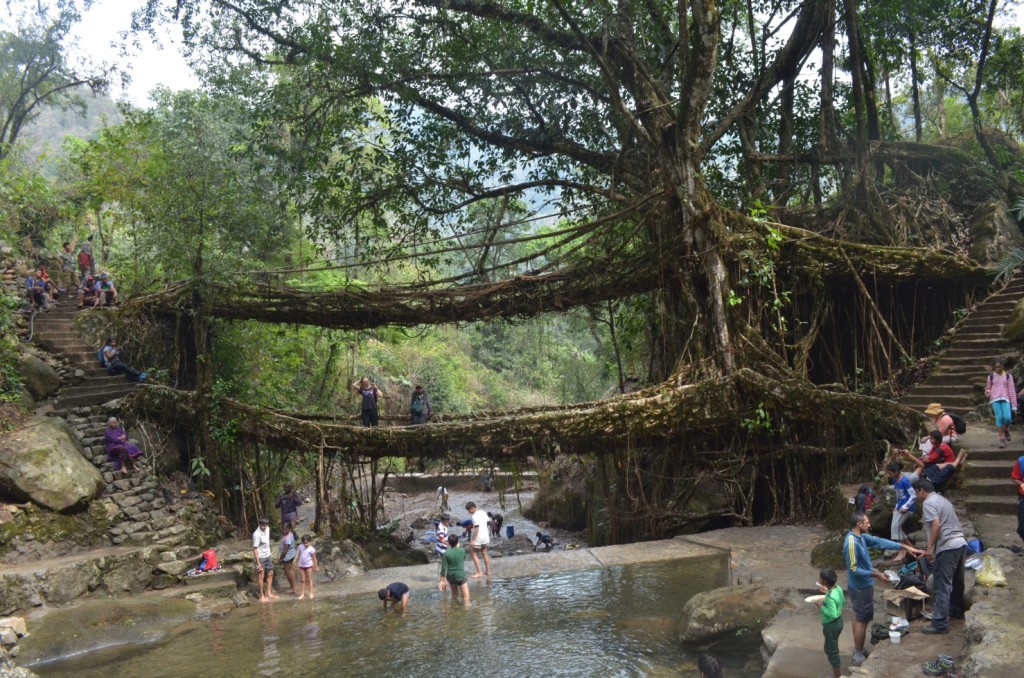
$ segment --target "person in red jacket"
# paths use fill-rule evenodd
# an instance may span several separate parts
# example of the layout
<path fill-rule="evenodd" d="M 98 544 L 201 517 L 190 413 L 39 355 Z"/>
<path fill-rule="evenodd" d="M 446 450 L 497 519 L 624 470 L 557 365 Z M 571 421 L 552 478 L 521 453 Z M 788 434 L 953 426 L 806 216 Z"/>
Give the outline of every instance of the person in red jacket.
<path fill-rule="evenodd" d="M 1017 533 L 1024 541 L 1024 456 L 1020 456 L 1014 464 L 1011 474 L 1011 478 L 1016 485 L 1018 494 L 1017 515 Z"/>

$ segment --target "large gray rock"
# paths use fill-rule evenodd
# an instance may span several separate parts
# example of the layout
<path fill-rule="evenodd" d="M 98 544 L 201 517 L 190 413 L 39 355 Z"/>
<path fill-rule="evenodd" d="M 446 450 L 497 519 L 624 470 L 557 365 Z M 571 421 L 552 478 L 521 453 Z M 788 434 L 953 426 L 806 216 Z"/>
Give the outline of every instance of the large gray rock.
<path fill-rule="evenodd" d="M 759 633 L 787 602 L 788 594 L 787 590 L 756 584 L 720 588 L 697 594 L 685 604 L 677 629 L 678 638 L 683 645 L 694 648 L 703 648 L 731 634 L 746 633 Z"/>
<path fill-rule="evenodd" d="M 1020 247 L 1024 242 L 1020 227 L 1009 211 L 1009 205 L 1004 198 L 994 198 L 978 205 L 971 217 L 968 226 L 971 245 L 969 253 L 970 257 L 981 264 L 990 266 L 1000 261 L 1008 251 L 1016 247 Z"/>
<path fill-rule="evenodd" d="M 103 491 L 104 483 L 101 473 L 84 458 L 81 448 L 64 420 L 50 417 L 35 417 L 21 428 L 0 437 L 0 492 L 18 501 L 29 500 L 56 511 L 71 511 L 85 506 Z"/>
<path fill-rule="evenodd" d="M 37 356 L 26 353 L 19 358 L 17 365 L 18 372 L 24 381 L 25 387 L 36 401 L 42 400 L 57 392 L 60 386 L 60 378 L 56 371 L 48 364 Z"/>
<path fill-rule="evenodd" d="M 1017 343 L 1024 342 L 1024 298 L 1016 303 L 1011 311 L 1006 324 L 1003 330 L 1003 335 L 1006 340 L 1013 343 Z"/>

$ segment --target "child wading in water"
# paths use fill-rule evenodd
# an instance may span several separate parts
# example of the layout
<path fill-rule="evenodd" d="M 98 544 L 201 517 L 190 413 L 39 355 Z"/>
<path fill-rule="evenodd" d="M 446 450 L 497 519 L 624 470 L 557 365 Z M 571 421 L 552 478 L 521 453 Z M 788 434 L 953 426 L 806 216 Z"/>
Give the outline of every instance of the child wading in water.
<path fill-rule="evenodd" d="M 843 629 L 842 610 L 845 603 L 845 596 L 841 587 L 837 586 L 837 576 L 835 570 L 830 568 L 820 570 L 818 585 L 819 591 L 825 594 L 825 598 L 817 603 L 821 609 L 824 640 L 824 650 L 833 671 L 833 676 L 837 678 L 841 676 L 839 647 L 838 642 Z"/>
<path fill-rule="evenodd" d="M 299 599 L 305 598 L 305 591 L 307 584 L 309 589 L 309 599 L 313 599 L 313 586 L 312 571 L 318 571 L 318 563 L 315 549 L 311 544 L 311 536 L 307 534 L 302 537 L 302 543 L 298 548 L 298 560 L 300 571 L 301 580 L 299 588 Z"/>

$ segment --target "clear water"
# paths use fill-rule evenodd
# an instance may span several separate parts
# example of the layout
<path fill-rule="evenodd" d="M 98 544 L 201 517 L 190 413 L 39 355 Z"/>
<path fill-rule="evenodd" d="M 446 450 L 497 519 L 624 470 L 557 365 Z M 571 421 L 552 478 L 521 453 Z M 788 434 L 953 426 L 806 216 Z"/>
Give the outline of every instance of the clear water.
<path fill-rule="evenodd" d="M 433 589 L 413 591 L 408 615 L 384 610 L 375 595 L 281 602 L 235 610 L 223 618 L 187 622 L 157 644 L 114 647 L 58 663 L 31 667 L 43 676 L 93 677 L 232 676 L 399 676 L 404 677 L 466 675 L 508 677 L 541 676 L 697 676 L 693 658 L 679 648 L 674 629 L 683 604 L 695 593 L 726 584 L 726 560 L 714 557 L 495 580 L 489 588 L 479 581 L 470 582 L 472 603 L 469 608 L 451 602 L 449 593 Z M 724 656 L 729 676 L 754 676 L 746 656 Z"/>

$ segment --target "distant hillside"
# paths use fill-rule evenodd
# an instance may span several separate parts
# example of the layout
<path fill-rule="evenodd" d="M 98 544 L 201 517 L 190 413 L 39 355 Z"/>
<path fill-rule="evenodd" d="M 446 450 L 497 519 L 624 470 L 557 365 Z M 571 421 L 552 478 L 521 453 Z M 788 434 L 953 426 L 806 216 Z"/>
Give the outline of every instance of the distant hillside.
<path fill-rule="evenodd" d="M 53 164 L 52 159 L 59 156 L 64 138 L 70 135 L 85 139 L 92 139 L 104 124 L 115 125 L 121 123 L 123 118 L 114 101 L 105 95 L 95 95 L 87 89 L 81 94 L 88 107 L 84 115 L 76 109 L 62 110 L 57 107 L 45 107 L 39 116 L 28 125 L 23 133 L 23 140 L 26 144 L 25 157 L 35 162 L 42 156 L 48 156 L 39 163 L 43 172 L 49 174 Z"/>

